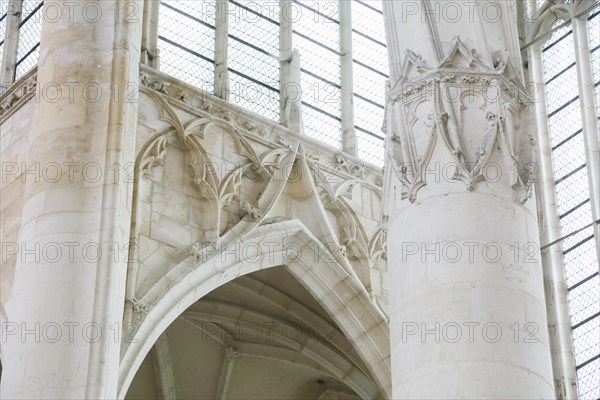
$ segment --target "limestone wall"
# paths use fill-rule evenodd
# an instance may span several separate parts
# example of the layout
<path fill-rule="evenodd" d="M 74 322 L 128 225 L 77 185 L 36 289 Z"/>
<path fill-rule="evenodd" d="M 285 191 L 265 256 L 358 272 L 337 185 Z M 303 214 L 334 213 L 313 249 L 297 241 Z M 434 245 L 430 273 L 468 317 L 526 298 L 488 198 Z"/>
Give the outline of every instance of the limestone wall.
<path fill-rule="evenodd" d="M 373 297 L 381 299 L 385 295 L 381 280 L 385 267 L 385 250 L 382 245 L 381 206 L 381 172 L 376 168 L 240 109 L 149 69 L 143 69 L 139 110 L 139 120 L 136 140 L 138 169 L 133 178 L 137 249 L 139 262 L 135 275 L 130 276 L 136 283 L 134 297 L 141 298 L 174 265 L 196 249 L 215 243 L 226 246 L 228 234 L 234 239 L 241 234 L 240 225 L 254 222 L 262 224 L 278 220 L 299 219 L 336 252 L 342 253 Z M 323 215 L 306 202 L 316 196 L 323 209 Z M 331 232 L 323 231 L 323 226 L 331 227 Z M 317 192 L 310 192 L 313 185 Z"/>
<path fill-rule="evenodd" d="M 386 225 L 381 219 L 382 199 L 382 171 L 378 168 L 186 85 L 154 70 L 141 67 L 137 127 L 125 140 L 135 146 L 135 156 L 119 165 L 110 164 L 102 173 L 113 174 L 123 192 L 120 197 L 124 205 L 118 215 L 118 226 L 132 225 L 130 239 L 109 248 L 111 257 L 119 257 L 110 268 L 118 268 L 126 258 L 127 274 L 124 303 L 123 338 L 130 337 L 132 326 L 137 343 L 121 341 L 119 393 L 124 394 L 133 375 L 156 338 L 188 305 L 213 289 L 241 275 L 264 268 L 284 264 L 327 310 L 356 349 L 384 392 L 389 392 L 389 342 L 386 323 L 387 293 L 383 280 L 386 269 Z M 2 186 L 2 244 L 15 246 L 2 251 L 2 305 L 10 298 L 17 256 L 24 256 L 18 242 L 25 229 L 36 229 L 20 219 L 27 201 L 39 201 L 43 210 L 50 210 L 70 199 L 67 192 L 55 191 L 64 198 L 50 199 L 25 199 L 24 189 L 36 184 L 28 180 L 42 179 L 41 184 L 51 183 L 57 170 L 49 163 L 36 165 L 36 160 L 45 160 L 44 154 L 31 151 L 28 139 L 38 118 L 36 98 L 36 70 L 32 70 L 0 98 L 1 112 L 3 179 Z M 85 175 L 81 170 L 59 165 L 61 183 L 72 172 Z M 42 249 L 35 249 L 32 257 L 53 257 Z M 25 165 L 34 172 L 24 176 Z M 77 220 L 64 222 L 77 227 Z"/>
<path fill-rule="evenodd" d="M 35 74 L 29 73 L 0 98 L 0 159 L 1 173 L 0 190 L 1 194 L 0 209 L 1 219 L 0 228 L 1 255 L 0 292 L 0 305 L 6 304 L 12 293 L 12 285 L 16 261 L 22 246 L 18 242 L 19 230 L 27 226 L 27 221 L 22 221 L 21 216 L 24 203 L 29 200 L 24 197 L 24 181 L 29 180 L 42 180 L 46 174 L 51 178 L 55 176 L 54 171 L 44 170 L 40 164 L 31 164 L 29 159 L 30 143 L 30 135 L 35 119 L 37 105 L 31 83 L 35 84 Z"/>

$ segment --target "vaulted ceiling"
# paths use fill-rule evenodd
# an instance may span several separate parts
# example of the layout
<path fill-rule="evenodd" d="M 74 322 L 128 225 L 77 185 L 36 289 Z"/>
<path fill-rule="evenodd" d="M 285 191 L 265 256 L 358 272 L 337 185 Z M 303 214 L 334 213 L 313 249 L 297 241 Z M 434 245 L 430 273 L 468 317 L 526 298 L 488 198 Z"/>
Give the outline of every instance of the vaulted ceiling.
<path fill-rule="evenodd" d="M 126 399 L 351 399 L 380 397 L 379 389 L 353 347 L 327 313 L 296 279 L 281 266 L 243 276 L 215 290 L 194 304 L 175 320 L 157 342 L 140 367 L 128 391 Z"/>

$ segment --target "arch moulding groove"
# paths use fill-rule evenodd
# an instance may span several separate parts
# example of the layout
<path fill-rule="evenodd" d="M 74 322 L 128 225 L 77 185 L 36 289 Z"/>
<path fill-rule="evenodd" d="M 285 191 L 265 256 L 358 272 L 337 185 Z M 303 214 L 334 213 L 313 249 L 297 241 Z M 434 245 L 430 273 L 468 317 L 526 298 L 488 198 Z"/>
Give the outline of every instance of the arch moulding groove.
<path fill-rule="evenodd" d="M 190 306 L 215 289 L 241 276 L 272 267 L 283 266 L 296 278 L 330 315 L 343 333 L 353 345 L 380 388 L 382 396 L 391 397 L 389 331 L 387 319 L 370 299 L 362 284 L 332 257 L 315 257 L 316 248 L 321 255 L 329 252 L 300 220 L 289 220 L 260 226 L 239 241 L 254 242 L 267 257 L 260 257 L 260 260 L 243 258 L 228 260 L 218 254 L 190 269 L 189 257 L 173 269 L 189 271 L 159 293 L 149 293 L 139 301 L 152 305 L 137 325 L 134 340 L 123 344 L 119 369 L 119 398 L 124 398 L 136 372 L 156 341 L 172 322 Z M 282 250 L 275 251 L 265 244 L 278 240 L 287 243 L 294 243 L 300 250 L 293 260 L 286 252 L 286 246 L 279 246 Z"/>

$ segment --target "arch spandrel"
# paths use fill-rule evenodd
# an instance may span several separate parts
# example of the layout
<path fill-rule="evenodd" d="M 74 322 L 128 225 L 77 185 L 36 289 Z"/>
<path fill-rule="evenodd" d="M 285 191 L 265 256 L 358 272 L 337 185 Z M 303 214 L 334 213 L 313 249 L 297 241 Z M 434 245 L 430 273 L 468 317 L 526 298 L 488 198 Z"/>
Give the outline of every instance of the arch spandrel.
<path fill-rule="evenodd" d="M 328 312 L 351 342 L 384 394 L 389 396 L 389 336 L 386 318 L 379 305 L 386 303 L 380 282 L 371 283 L 372 278 L 381 279 L 381 264 L 385 262 L 385 248 L 377 245 L 383 229 L 376 217 L 381 207 L 381 176 L 377 169 L 354 158 L 341 155 L 323 145 L 268 122 L 156 72 L 142 71 L 142 109 L 138 123 L 142 127 L 136 164 L 132 240 L 139 263 L 130 263 L 124 326 L 133 327 L 135 342 L 122 343 L 119 394 L 123 397 L 138 367 L 159 336 L 173 320 L 204 295 L 236 278 L 259 270 L 283 265 Z M 161 240 L 161 235 L 176 235 L 184 228 L 192 231 L 190 240 Z M 153 231 L 163 219 L 173 225 L 157 234 Z M 217 230 L 207 231 L 200 222 L 214 219 Z"/>

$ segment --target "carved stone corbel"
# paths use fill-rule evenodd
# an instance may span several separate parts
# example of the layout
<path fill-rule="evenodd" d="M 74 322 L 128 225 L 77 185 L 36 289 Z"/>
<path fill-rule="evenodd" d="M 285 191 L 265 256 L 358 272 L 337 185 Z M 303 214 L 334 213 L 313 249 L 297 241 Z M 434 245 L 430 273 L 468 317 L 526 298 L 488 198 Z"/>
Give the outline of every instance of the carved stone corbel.
<path fill-rule="evenodd" d="M 136 298 L 133 296 L 129 296 L 131 297 L 127 298 L 126 302 L 130 304 L 134 312 L 137 316 L 137 320 L 142 320 L 147 314 L 149 311 L 150 307 L 142 303 Z"/>

